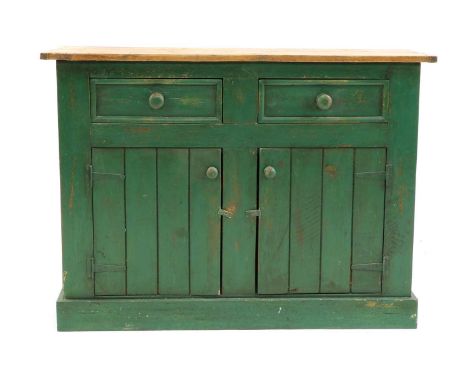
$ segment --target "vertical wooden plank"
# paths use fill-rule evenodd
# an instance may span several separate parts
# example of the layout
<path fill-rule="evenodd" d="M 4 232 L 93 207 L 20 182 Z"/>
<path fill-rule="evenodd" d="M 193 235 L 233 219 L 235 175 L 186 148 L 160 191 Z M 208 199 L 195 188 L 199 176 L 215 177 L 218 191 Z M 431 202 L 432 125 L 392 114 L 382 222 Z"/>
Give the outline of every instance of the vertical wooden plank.
<path fill-rule="evenodd" d="M 353 268 L 363 264 L 382 263 L 384 210 L 385 192 L 385 172 L 386 152 L 384 148 L 380 149 L 365 148 L 355 150 L 355 161 L 353 215 L 353 233 L 352 260 Z M 381 271 L 370 269 L 364 270 L 362 266 L 360 270 L 352 270 L 352 293 L 377 293 L 381 291 Z"/>
<path fill-rule="evenodd" d="M 221 247 L 221 218 L 218 212 L 221 206 L 221 149 L 190 149 L 190 181 L 189 186 L 190 194 L 190 295 L 220 295 Z M 209 167 L 215 168 L 218 172 L 216 177 L 211 178 L 206 174 Z"/>
<path fill-rule="evenodd" d="M 259 205 L 261 212 L 261 216 L 259 220 L 258 239 L 258 294 L 272 294 L 287 293 L 289 284 L 289 252 L 290 220 L 290 149 L 260 149 L 259 184 Z M 273 167 L 277 173 L 274 177 L 268 178 L 263 171 L 269 166 Z"/>
<path fill-rule="evenodd" d="M 350 287 L 351 243 L 353 187 L 353 149 L 324 149 L 323 170 L 322 231 L 321 278 L 320 292 L 325 293 L 349 293 Z"/>
<path fill-rule="evenodd" d="M 290 257 L 290 274 L 289 291 L 293 293 L 318 293 L 320 281 L 320 258 L 321 236 L 321 213 L 322 191 L 322 149 L 291 149 L 291 214 Z"/>
<path fill-rule="evenodd" d="M 387 152 L 388 158 L 387 162 L 392 166 L 392 172 L 387 189 L 385 216 L 384 249 L 384 269 L 382 283 L 382 294 L 390 296 L 411 296 L 412 253 L 413 249 L 415 183 L 417 147 L 419 90 L 420 64 L 394 64 L 389 67 L 390 85 L 389 124 L 391 134 L 391 141 Z"/>
<path fill-rule="evenodd" d="M 92 190 L 90 172 L 91 159 L 89 97 L 89 76 L 86 66 L 81 63 L 57 62 L 58 112 L 60 155 L 61 220 L 62 226 L 63 290 L 65 298 L 85 298 L 94 296 L 94 281 L 91 275 L 90 260 L 93 255 Z"/>
<path fill-rule="evenodd" d="M 189 188 L 189 149 L 158 149 L 157 159 L 158 209 L 158 257 L 159 265 L 158 270 L 159 294 L 166 295 L 189 295 L 189 198 L 188 194 Z"/>
<path fill-rule="evenodd" d="M 256 238 L 257 216 L 247 215 L 245 211 L 257 209 L 257 149 L 224 148 L 223 153 L 223 208 L 231 214 L 230 218 L 224 217 L 222 221 L 222 295 L 255 295 L 256 248 Z"/>
<path fill-rule="evenodd" d="M 125 155 L 126 191 L 126 211 L 127 245 L 127 295 L 148 295 L 157 293 L 157 218 L 156 149 L 138 148 L 140 149 L 126 149 Z"/>
<path fill-rule="evenodd" d="M 125 206 L 124 173 L 124 149 L 103 149 L 95 148 L 93 152 L 93 206 L 94 228 L 95 295 L 126 295 L 126 277 L 125 268 L 126 263 L 125 240 Z"/>

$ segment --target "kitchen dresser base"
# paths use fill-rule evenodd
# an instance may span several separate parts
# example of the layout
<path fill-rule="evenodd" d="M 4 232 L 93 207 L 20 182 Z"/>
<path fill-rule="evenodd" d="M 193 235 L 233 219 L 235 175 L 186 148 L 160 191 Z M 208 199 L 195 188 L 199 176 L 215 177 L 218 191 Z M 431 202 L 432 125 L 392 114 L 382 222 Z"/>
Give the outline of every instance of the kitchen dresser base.
<path fill-rule="evenodd" d="M 416 328 L 417 318 L 417 299 L 414 295 L 410 297 L 335 297 L 331 296 L 315 297 L 278 297 L 180 298 L 133 298 L 65 299 L 62 292 L 57 302 L 57 322 L 59 331 L 163 330 L 212 329 L 291 329 L 320 328 L 352 329 L 367 328 Z"/>

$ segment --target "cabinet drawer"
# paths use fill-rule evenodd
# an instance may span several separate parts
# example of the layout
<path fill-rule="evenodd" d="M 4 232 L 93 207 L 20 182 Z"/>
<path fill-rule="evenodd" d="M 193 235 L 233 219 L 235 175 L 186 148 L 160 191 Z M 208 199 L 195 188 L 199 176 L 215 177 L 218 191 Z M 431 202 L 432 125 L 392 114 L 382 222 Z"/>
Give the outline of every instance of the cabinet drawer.
<path fill-rule="evenodd" d="M 388 93 L 388 81 L 383 80 L 269 80 L 259 80 L 260 107 L 259 112 L 259 123 L 294 123 L 335 122 L 339 123 L 354 122 L 381 122 L 386 120 Z"/>
<path fill-rule="evenodd" d="M 221 122 L 222 118 L 222 79 L 91 79 L 91 116 L 93 122 L 101 122 L 178 123 Z"/>

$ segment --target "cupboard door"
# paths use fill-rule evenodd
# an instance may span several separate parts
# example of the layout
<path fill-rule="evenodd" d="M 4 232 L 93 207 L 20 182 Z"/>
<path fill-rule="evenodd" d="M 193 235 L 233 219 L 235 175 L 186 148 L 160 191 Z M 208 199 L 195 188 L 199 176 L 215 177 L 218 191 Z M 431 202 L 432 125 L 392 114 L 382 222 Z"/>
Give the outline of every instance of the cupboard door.
<path fill-rule="evenodd" d="M 385 148 L 335 148 L 315 149 L 261 149 L 259 161 L 259 207 L 261 211 L 258 230 L 258 294 L 310 293 L 381 293 L 384 209 L 386 182 L 385 172 L 386 152 Z"/>
<path fill-rule="evenodd" d="M 221 224 L 218 212 L 221 206 L 221 184 L 222 174 L 220 149 L 113 148 L 109 149 L 95 148 L 92 152 L 94 251 L 89 271 L 95 282 L 95 296 L 147 295 L 177 296 L 202 295 L 219 295 L 221 287 Z"/>

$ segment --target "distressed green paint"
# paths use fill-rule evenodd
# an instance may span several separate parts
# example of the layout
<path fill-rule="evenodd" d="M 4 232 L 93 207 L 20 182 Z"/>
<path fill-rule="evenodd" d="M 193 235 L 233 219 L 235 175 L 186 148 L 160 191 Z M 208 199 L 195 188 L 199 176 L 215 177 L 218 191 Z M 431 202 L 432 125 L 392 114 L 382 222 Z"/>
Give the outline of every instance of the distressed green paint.
<path fill-rule="evenodd" d="M 222 225 L 222 295 L 254 295 L 256 282 L 256 235 L 257 217 L 249 215 L 245 212 L 257 209 L 257 149 L 235 149 L 229 148 L 223 150 L 223 209 L 232 214 L 231 218 L 223 218 Z"/>
<path fill-rule="evenodd" d="M 290 270 L 289 291 L 293 293 L 319 293 L 320 279 L 320 265 L 322 213 L 322 165 L 323 149 L 292 149 L 291 154 L 291 216 L 290 225 L 291 229 L 290 236 Z"/>
<path fill-rule="evenodd" d="M 210 124 L 197 125 L 193 124 L 163 124 L 159 125 L 97 123 L 91 126 L 91 140 L 93 145 L 101 147 L 157 147 L 164 141 L 164 147 L 227 147 L 231 148 L 248 147 L 383 147 L 389 143 L 390 135 L 390 129 L 388 125 L 383 123 L 359 124 L 328 124 L 324 125 L 316 124 L 263 124 L 259 125 L 251 123 L 227 124 L 220 125 Z"/>
<path fill-rule="evenodd" d="M 382 263 L 384 210 L 385 198 L 385 173 L 386 149 L 355 149 L 353 208 L 352 259 L 352 293 L 381 293 L 381 271 L 354 269 L 359 266 L 364 269 L 366 264 L 375 264 Z"/>
<path fill-rule="evenodd" d="M 258 231 L 258 265 L 257 278 L 259 294 L 276 294 L 287 293 L 289 288 L 289 274 L 290 204 L 290 149 L 261 149 L 259 160 L 259 208 L 261 212 Z M 269 166 L 274 168 L 276 175 L 272 178 L 268 178 L 264 171 Z"/>
<path fill-rule="evenodd" d="M 321 279 L 320 292 L 325 293 L 348 293 L 350 288 L 351 242 L 352 219 L 353 171 L 353 149 L 324 149 L 323 169 L 322 236 L 321 269 Z"/>
<path fill-rule="evenodd" d="M 189 149 L 158 149 L 157 163 L 158 201 L 158 265 L 159 295 L 186 295 L 190 294 L 189 283 L 189 183 Z"/>
<path fill-rule="evenodd" d="M 152 123 L 157 122 L 221 122 L 222 98 L 222 80 L 173 80 L 123 79 L 105 80 L 93 79 L 91 83 L 91 109 L 93 122 L 121 122 L 128 121 Z M 156 110 L 150 103 L 151 96 L 156 93 L 162 99 Z"/>
<path fill-rule="evenodd" d="M 411 272 L 419 74 L 420 64 L 249 63 L 64 62 L 57 62 L 63 249 L 63 296 L 58 303 L 59 330 L 203 328 L 350 327 L 415 327 L 416 301 L 411 295 Z M 201 172 L 215 152 L 219 176 L 212 180 Z M 332 95 L 333 103 L 329 110 L 320 110 L 315 102 L 319 93 Z M 149 105 L 149 97 L 156 92 L 164 95 L 162 105 Z M 275 167 L 277 177 L 267 179 L 262 170 L 269 165 Z M 357 174 L 376 170 L 380 175 L 365 177 Z M 116 171 L 123 177 L 93 173 Z M 229 213 L 222 217 L 212 211 L 220 208 Z M 126 300 L 116 297 L 127 294 Z"/>
<path fill-rule="evenodd" d="M 124 182 L 125 176 L 125 151 L 121 149 L 104 149 L 94 148 L 92 156 L 93 200 L 94 242 L 94 263 L 95 295 L 126 295 L 126 274 L 125 270 L 117 271 L 105 270 L 114 267 L 126 267 L 126 246 L 125 195 L 125 186 Z"/>
<path fill-rule="evenodd" d="M 387 103 L 388 81 L 381 81 L 367 80 L 363 81 L 349 80 L 261 80 L 260 85 L 260 105 L 259 122 L 277 122 L 281 123 L 290 122 L 337 122 L 341 121 L 354 123 L 361 122 L 381 121 L 385 120 Z M 323 111 L 317 97 L 327 95 L 332 104 Z"/>
<path fill-rule="evenodd" d="M 289 297 L 268 297 L 223 298 L 133 299 L 69 300 L 60 297 L 57 304 L 58 331 L 97 330 L 214 329 L 282 329 L 324 328 L 415 328 L 417 317 L 417 301 L 415 297 L 401 297 L 397 298 L 385 297 Z"/>
<path fill-rule="evenodd" d="M 217 149 L 191 149 L 190 154 L 190 173 L 189 178 L 190 200 L 189 204 L 190 212 L 190 291 L 191 295 L 220 295 L 221 233 L 221 218 L 218 212 L 221 206 L 221 151 Z M 218 175 L 211 180 L 207 175 L 208 167 L 215 167 L 218 171 Z"/>
<path fill-rule="evenodd" d="M 91 276 L 90 259 L 93 255 L 92 191 L 90 174 L 91 156 L 91 149 L 89 129 L 88 97 L 89 91 L 88 73 L 78 65 L 57 62 L 58 119 L 60 152 L 60 174 L 61 200 L 62 266 L 63 270 L 62 279 L 64 296 L 68 298 L 82 298 L 94 296 L 94 280 Z"/>
<path fill-rule="evenodd" d="M 157 187 L 156 149 L 125 149 L 125 177 L 126 225 L 127 281 L 127 295 L 152 295 L 157 293 L 157 277 L 158 273 L 157 264 Z"/>
<path fill-rule="evenodd" d="M 420 64 L 404 65 L 400 64 L 392 66 L 390 72 L 390 88 L 391 96 L 389 104 L 389 117 L 392 130 L 391 139 L 388 146 L 388 163 L 392 166 L 391 179 L 387 189 L 385 216 L 384 251 L 384 270 L 382 284 L 382 291 L 384 295 L 395 296 L 411 296 L 411 283 L 415 186 L 418 118 L 419 84 Z"/>

